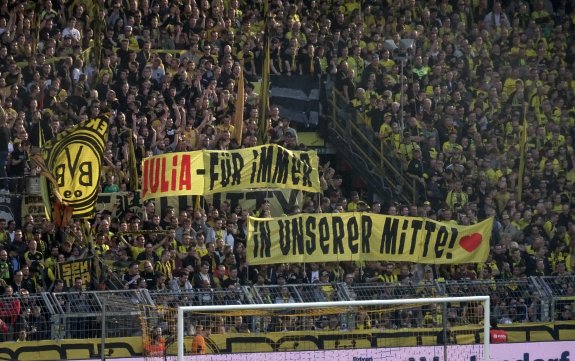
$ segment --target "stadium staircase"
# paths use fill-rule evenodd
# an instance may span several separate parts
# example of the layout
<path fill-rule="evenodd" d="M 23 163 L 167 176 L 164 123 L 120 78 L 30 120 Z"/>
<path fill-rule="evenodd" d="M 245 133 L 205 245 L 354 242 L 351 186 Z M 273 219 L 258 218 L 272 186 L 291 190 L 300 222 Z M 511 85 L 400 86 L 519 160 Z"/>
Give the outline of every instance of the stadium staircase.
<path fill-rule="evenodd" d="M 393 199 L 404 204 L 412 204 L 416 198 L 416 192 L 413 182 L 404 172 L 401 161 L 395 155 L 394 150 L 387 147 L 377 138 L 373 135 L 373 131 L 365 126 L 361 115 L 345 101 L 339 92 L 328 83 L 324 85 L 324 95 L 321 114 L 326 125 L 321 131 L 322 136 L 334 145 L 338 155 L 352 165 L 356 174 L 364 180 L 370 191 L 377 195 L 383 203 L 389 205 L 389 200 Z"/>

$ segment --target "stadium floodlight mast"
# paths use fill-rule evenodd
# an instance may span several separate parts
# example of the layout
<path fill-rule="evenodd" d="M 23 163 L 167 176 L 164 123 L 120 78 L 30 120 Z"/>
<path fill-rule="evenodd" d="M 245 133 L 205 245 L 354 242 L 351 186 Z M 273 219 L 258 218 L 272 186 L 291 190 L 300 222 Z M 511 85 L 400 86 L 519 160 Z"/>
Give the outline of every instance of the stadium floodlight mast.
<path fill-rule="evenodd" d="M 184 332 L 185 326 L 184 312 L 213 312 L 220 313 L 224 311 L 256 310 L 309 309 L 343 307 L 343 308 L 352 307 L 384 306 L 389 305 L 406 305 L 436 303 L 481 302 L 483 306 L 483 352 L 482 359 L 485 361 L 490 361 L 490 296 L 481 296 L 447 297 L 433 298 L 398 299 L 378 300 L 349 301 L 321 302 L 288 303 L 278 304 L 253 304 L 231 305 L 193 306 L 179 306 L 177 310 L 177 361 L 184 361 L 185 353 L 184 346 L 185 334 Z"/>
<path fill-rule="evenodd" d="M 409 51 L 414 49 L 415 45 L 415 40 L 408 38 L 401 38 L 398 45 L 393 40 L 389 39 L 384 41 L 383 47 L 391 52 L 400 49 L 405 51 L 405 55 L 396 56 L 395 59 L 400 60 L 400 125 L 400 138 L 403 139 L 403 132 L 405 128 L 404 117 L 404 71 L 405 61 L 410 58 Z"/>

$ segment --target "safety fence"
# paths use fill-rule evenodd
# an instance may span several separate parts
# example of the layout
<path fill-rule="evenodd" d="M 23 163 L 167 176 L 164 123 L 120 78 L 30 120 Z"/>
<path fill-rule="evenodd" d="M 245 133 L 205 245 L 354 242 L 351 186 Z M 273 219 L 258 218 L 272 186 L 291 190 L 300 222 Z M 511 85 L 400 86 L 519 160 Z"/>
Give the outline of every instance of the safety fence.
<path fill-rule="evenodd" d="M 550 316 L 553 320 L 557 320 L 561 321 L 574 319 L 573 307 L 575 304 L 575 276 L 571 275 L 567 275 L 563 276 L 547 276 L 538 278 L 542 286 L 545 287 L 546 294 L 549 295 L 548 300 L 549 304 Z"/>
<path fill-rule="evenodd" d="M 97 291 L 29 294 L 23 291 L 12 297 L 0 297 L 0 317 L 8 326 L 8 332 L 1 336 L 6 340 L 14 340 L 22 329 L 28 330 L 28 339 L 68 339 L 102 337 L 125 337 L 142 335 L 142 317 L 149 317 L 152 309 L 155 317 L 167 320 L 173 316 L 173 310 L 182 305 L 219 305 L 242 304 L 318 302 L 431 297 L 487 295 L 491 296 L 491 314 L 500 324 L 507 324 L 564 321 L 575 320 L 571 311 L 575 303 L 575 276 L 559 277 L 535 277 L 506 280 L 468 280 L 450 281 L 436 280 L 416 283 L 404 282 L 387 283 L 381 282 L 355 284 L 342 282 L 328 283 L 242 286 L 226 289 L 195 289 L 171 291 L 153 291 L 146 289 L 107 291 Z M 465 316 L 474 311 L 470 305 L 449 304 L 445 316 L 455 325 L 465 324 Z M 413 323 L 423 327 L 426 323 L 426 312 L 418 312 L 414 314 Z"/>

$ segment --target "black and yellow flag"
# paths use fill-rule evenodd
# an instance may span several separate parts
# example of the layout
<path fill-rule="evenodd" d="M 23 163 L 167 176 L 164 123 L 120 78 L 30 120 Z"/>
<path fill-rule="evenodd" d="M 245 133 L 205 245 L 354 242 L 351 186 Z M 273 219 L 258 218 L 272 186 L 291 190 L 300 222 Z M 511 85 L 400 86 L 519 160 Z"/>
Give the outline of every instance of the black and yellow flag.
<path fill-rule="evenodd" d="M 270 50 L 271 42 L 269 28 L 268 0 L 265 0 L 263 5 L 264 17 L 264 46 L 263 51 L 264 55 L 264 59 L 262 67 L 262 71 L 261 84 L 259 98 L 259 112 L 260 120 L 258 130 L 258 138 L 261 144 L 268 144 L 268 122 L 269 100 L 270 66 Z"/>
<path fill-rule="evenodd" d="M 130 128 L 128 139 L 129 139 L 128 148 L 128 163 L 130 174 L 129 189 L 132 191 L 137 191 L 139 188 L 139 176 L 136 157 L 135 152 L 134 137 Z"/>
<path fill-rule="evenodd" d="M 41 149 L 41 154 L 34 155 L 32 159 L 41 167 L 42 173 L 50 182 L 50 195 L 62 204 L 73 208 L 73 216 L 81 218 L 86 218 L 92 215 L 98 193 L 103 155 L 108 136 L 108 121 L 106 117 L 102 116 L 97 118 L 84 121 L 78 125 L 57 134 L 55 138 L 45 143 Z"/>
<path fill-rule="evenodd" d="M 44 208 L 45 217 L 48 221 L 52 221 L 51 206 L 52 203 L 50 199 L 48 180 L 49 179 L 45 176 L 49 174 L 43 161 L 39 154 L 31 154 L 31 159 L 41 167 L 40 184 L 40 191 Z M 38 146 L 41 148 L 45 142 L 45 136 L 41 126 L 38 129 L 38 139 L 39 141 Z"/>
<path fill-rule="evenodd" d="M 238 87 L 234 113 L 234 128 L 235 134 L 231 134 L 232 138 L 236 139 L 237 145 L 241 147 L 242 143 L 242 138 L 244 118 L 245 90 L 244 73 L 242 68 L 240 71 L 237 87 Z"/>

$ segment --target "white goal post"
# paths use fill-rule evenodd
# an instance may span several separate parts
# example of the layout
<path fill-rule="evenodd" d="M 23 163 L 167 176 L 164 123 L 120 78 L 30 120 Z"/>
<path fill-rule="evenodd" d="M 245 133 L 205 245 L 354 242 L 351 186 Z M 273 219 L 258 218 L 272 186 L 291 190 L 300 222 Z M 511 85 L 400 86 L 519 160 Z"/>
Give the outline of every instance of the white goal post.
<path fill-rule="evenodd" d="M 359 307 L 421 304 L 438 303 L 442 304 L 464 302 L 481 302 L 483 306 L 483 350 L 482 355 L 484 361 L 490 361 L 490 347 L 489 339 L 490 331 L 490 296 L 467 296 L 465 297 L 449 297 L 381 300 L 348 301 L 326 302 L 315 302 L 280 304 L 254 304 L 232 305 L 206 306 L 182 306 L 178 307 L 177 320 L 177 361 L 184 361 L 185 354 L 184 347 L 184 341 L 185 337 L 184 328 L 184 314 L 187 312 L 216 312 L 248 310 L 267 310 L 328 308 L 341 307 Z"/>

